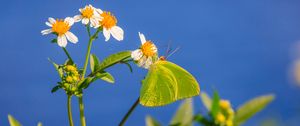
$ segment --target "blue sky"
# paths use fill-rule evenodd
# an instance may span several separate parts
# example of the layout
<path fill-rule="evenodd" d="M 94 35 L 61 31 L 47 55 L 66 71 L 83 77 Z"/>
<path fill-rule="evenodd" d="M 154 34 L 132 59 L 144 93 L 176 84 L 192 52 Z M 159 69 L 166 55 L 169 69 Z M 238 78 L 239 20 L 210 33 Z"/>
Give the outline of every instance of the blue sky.
<path fill-rule="evenodd" d="M 60 0 L 36 1 L 11 0 L 2 2 L 0 9 L 1 18 L 0 23 L 0 38 L 1 42 L 0 51 L 1 60 L 0 65 L 0 125 L 8 125 L 7 114 L 11 114 L 25 125 L 34 125 L 39 121 L 43 122 L 45 126 L 62 125 L 67 125 L 66 96 L 63 91 L 53 94 L 49 92 L 59 79 L 53 67 L 48 61 L 48 57 L 59 63 L 63 62 L 66 58 L 61 49 L 56 45 L 49 42 L 54 36 L 41 36 L 40 31 L 48 27 L 44 24 L 48 17 L 61 18 L 78 14 L 78 9 L 88 4 L 113 12 L 118 19 L 118 25 L 125 30 L 125 41 L 119 42 L 112 39 L 105 43 L 102 35 L 95 43 L 91 51 L 102 59 L 110 54 L 124 50 L 135 50 L 140 44 L 138 32 L 142 32 L 157 45 L 161 54 L 165 52 L 167 46 L 171 41 L 173 49 L 180 45 L 180 50 L 168 59 L 183 67 L 192 73 L 200 83 L 201 90 L 211 93 L 213 89 L 218 89 L 222 98 L 230 99 L 234 107 L 255 96 L 270 93 L 276 94 L 276 100 L 265 110 L 249 121 L 246 125 L 256 125 L 263 120 L 270 117 L 275 117 L 284 122 L 288 122 L 292 125 L 296 125 L 295 118 L 299 120 L 300 88 L 294 85 L 289 76 L 289 70 L 295 58 L 292 49 L 300 39 L 300 1 L 294 0 L 260 0 L 242 1 L 238 0 L 226 1 L 192 0 L 186 1 L 162 0 L 132 0 L 128 1 L 106 0 Z M 139 95 L 140 86 L 139 82 L 145 75 L 147 71 L 134 66 L 134 73 L 130 73 L 125 65 L 118 65 L 108 70 L 116 77 L 116 83 L 112 85 L 99 80 L 87 89 L 84 96 L 87 125 L 117 125 L 131 105 Z M 144 119 L 147 114 L 152 115 L 164 124 L 168 123 L 180 102 L 175 103 L 167 106 L 158 108 L 147 108 L 140 105 L 126 123 L 130 126 L 144 125 Z M 84 27 L 80 24 L 75 24 L 71 31 L 79 37 L 79 43 L 75 45 L 69 43 L 67 47 L 74 59 L 82 67 L 88 39 Z M 73 98 L 73 109 L 75 124 L 79 126 L 79 116 L 77 99 Z M 195 110 L 199 112 L 204 110 L 198 97 L 194 97 Z"/>

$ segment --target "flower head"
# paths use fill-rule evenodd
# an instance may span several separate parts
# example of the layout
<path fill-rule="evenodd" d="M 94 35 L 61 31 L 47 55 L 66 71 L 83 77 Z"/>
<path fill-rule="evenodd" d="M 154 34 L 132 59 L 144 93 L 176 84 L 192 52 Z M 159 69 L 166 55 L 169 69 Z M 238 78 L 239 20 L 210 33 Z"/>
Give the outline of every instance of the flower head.
<path fill-rule="evenodd" d="M 42 35 L 44 35 L 52 33 L 56 34 L 58 37 L 57 36 L 57 41 L 58 45 L 62 47 L 66 47 L 67 43 L 67 39 L 68 40 L 74 44 L 78 42 L 78 38 L 71 32 L 69 31 L 71 27 L 74 23 L 74 19 L 70 17 L 68 17 L 64 19 L 55 19 L 50 17 L 46 23 L 47 27 L 48 26 L 52 28 L 41 31 Z"/>
<path fill-rule="evenodd" d="M 99 26 L 103 28 L 103 32 L 105 39 L 105 41 L 108 41 L 110 39 L 110 35 L 112 35 L 115 39 L 119 41 L 123 40 L 124 32 L 118 25 L 117 27 L 117 20 L 115 16 L 110 12 L 106 11 L 98 11 L 101 18 L 101 20 L 99 22 Z"/>
<path fill-rule="evenodd" d="M 141 44 L 142 44 L 140 48 L 135 50 L 131 53 L 131 57 L 136 61 L 137 61 L 138 66 L 143 67 L 147 69 L 149 68 L 152 63 L 156 60 L 155 57 L 157 57 L 157 48 L 150 40 L 146 40 L 145 36 L 143 34 L 139 33 L 140 41 L 141 39 Z"/>
<path fill-rule="evenodd" d="M 99 26 L 99 22 L 101 19 L 100 15 L 98 14 L 103 12 L 101 11 L 103 10 L 95 8 L 91 5 L 87 5 L 83 8 L 79 8 L 80 14 L 75 16 L 74 17 L 75 22 L 77 22 L 81 21 L 83 23 L 81 24 L 87 25 L 89 22 L 91 27 L 97 27 Z"/>

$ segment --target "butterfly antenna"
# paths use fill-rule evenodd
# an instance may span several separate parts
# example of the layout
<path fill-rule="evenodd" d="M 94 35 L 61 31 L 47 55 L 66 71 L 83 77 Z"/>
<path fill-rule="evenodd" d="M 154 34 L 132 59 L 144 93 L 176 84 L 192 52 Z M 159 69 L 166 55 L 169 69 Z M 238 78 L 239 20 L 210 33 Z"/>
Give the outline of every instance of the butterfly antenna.
<path fill-rule="evenodd" d="M 171 41 L 170 41 L 167 46 L 167 49 L 165 53 L 165 56 L 169 55 L 169 54 L 171 51 Z"/>
<path fill-rule="evenodd" d="M 180 49 L 180 47 L 177 47 L 176 49 L 169 54 L 166 58 L 166 59 L 172 55 Z"/>

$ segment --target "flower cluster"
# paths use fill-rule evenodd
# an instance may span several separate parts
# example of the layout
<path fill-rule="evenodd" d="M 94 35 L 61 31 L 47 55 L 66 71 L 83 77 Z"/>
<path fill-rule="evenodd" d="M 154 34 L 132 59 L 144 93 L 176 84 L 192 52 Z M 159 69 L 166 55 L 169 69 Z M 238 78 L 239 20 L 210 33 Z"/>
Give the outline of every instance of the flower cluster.
<path fill-rule="evenodd" d="M 83 8 L 79 9 L 80 14 L 77 15 L 73 17 L 68 17 L 64 19 L 55 19 L 51 17 L 50 17 L 46 23 L 47 26 L 51 27 L 51 28 L 44 30 L 40 31 L 43 35 L 52 34 L 50 33 L 57 35 L 57 44 L 61 47 L 66 47 L 67 45 L 67 40 L 75 44 L 78 42 L 78 39 L 70 30 L 73 24 L 77 22 L 81 22 L 88 27 L 91 27 L 99 30 L 103 30 L 103 34 L 107 42 L 110 38 L 110 36 L 113 36 L 116 40 L 121 41 L 123 40 L 124 32 L 118 25 L 117 27 L 117 20 L 116 18 L 111 12 L 107 11 L 102 11 L 101 9 L 93 7 L 92 5 L 88 5 Z"/>
<path fill-rule="evenodd" d="M 76 95 L 80 95 L 80 92 L 78 90 L 78 84 L 80 80 L 80 75 L 76 66 L 74 65 L 66 65 L 62 67 L 63 72 L 64 74 L 62 78 L 62 82 L 60 82 L 60 83 L 62 87 L 66 92 L 67 94 L 72 95 L 72 94 Z"/>
<path fill-rule="evenodd" d="M 219 102 L 220 110 L 216 117 L 216 123 L 222 126 L 233 126 L 234 112 L 234 111 L 231 106 L 230 102 L 227 100 L 220 100 Z"/>

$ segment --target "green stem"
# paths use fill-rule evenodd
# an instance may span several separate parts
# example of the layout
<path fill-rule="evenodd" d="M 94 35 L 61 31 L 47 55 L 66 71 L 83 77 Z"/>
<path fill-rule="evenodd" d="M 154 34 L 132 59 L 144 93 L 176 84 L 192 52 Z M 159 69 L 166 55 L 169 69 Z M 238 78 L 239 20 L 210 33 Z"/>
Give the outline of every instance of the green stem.
<path fill-rule="evenodd" d="M 88 36 L 91 37 L 90 29 L 89 25 L 85 26 L 87 27 Z"/>
<path fill-rule="evenodd" d="M 71 103 L 71 97 L 73 96 L 69 95 L 68 94 L 67 106 L 68 110 L 68 114 L 69 124 L 70 126 L 74 126 L 72 116 Z"/>
<path fill-rule="evenodd" d="M 63 49 L 69 60 L 73 63 L 74 63 L 73 60 L 68 52 L 64 46 Z"/>
<path fill-rule="evenodd" d="M 91 50 L 92 43 L 94 39 L 92 36 L 89 40 L 88 47 L 86 55 L 86 59 L 85 60 L 83 72 L 82 77 L 82 81 L 85 77 L 85 76 L 88 64 L 90 54 Z"/>
<path fill-rule="evenodd" d="M 81 79 L 84 80 L 87 69 L 89 58 L 91 50 L 93 40 L 96 39 L 96 38 L 98 34 L 101 30 L 102 29 L 98 29 L 94 35 L 92 37 L 90 33 L 90 29 L 87 25 L 88 28 L 87 29 L 89 37 L 88 47 L 87 51 L 84 65 L 83 72 Z M 81 126 L 86 126 L 86 123 L 84 113 L 84 107 L 83 100 L 82 96 L 83 98 L 82 94 L 79 98 L 78 96 L 79 104 L 80 114 Z"/>
<path fill-rule="evenodd" d="M 81 126 L 86 126 L 86 123 L 84 113 L 84 108 L 83 99 L 81 95 L 78 99 L 79 99 L 79 103 L 80 115 Z"/>
<path fill-rule="evenodd" d="M 123 126 L 124 125 L 128 118 L 135 109 L 137 106 L 139 102 L 139 98 L 138 98 L 128 111 L 119 124 L 119 126 Z"/>

